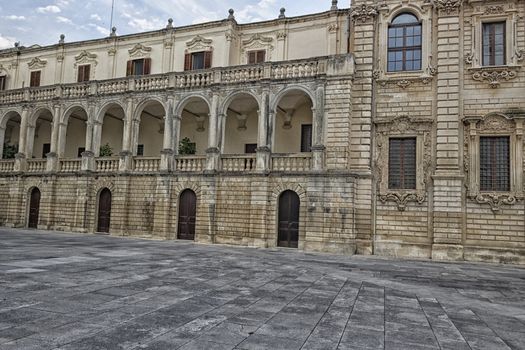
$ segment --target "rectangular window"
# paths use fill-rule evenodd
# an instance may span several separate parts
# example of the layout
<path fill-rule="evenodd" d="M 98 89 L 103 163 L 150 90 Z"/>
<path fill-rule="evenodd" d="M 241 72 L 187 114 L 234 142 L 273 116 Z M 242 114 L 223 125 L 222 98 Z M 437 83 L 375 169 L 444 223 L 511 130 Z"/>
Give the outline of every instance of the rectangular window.
<path fill-rule="evenodd" d="M 503 137 L 480 137 L 480 191 L 510 191 L 510 138 L 505 136 Z"/>
<path fill-rule="evenodd" d="M 251 154 L 256 153 L 257 145 L 258 144 L 245 144 L 245 153 L 247 154 Z"/>
<path fill-rule="evenodd" d="M 137 156 L 144 156 L 144 146 L 143 144 L 139 144 L 137 147 Z"/>
<path fill-rule="evenodd" d="M 82 157 L 82 153 L 86 152 L 85 151 L 85 147 L 79 147 L 77 150 L 77 157 L 80 158 Z"/>
<path fill-rule="evenodd" d="M 311 152 L 312 138 L 312 124 L 305 124 L 301 126 L 301 152 Z"/>
<path fill-rule="evenodd" d="M 40 83 L 41 77 L 41 71 L 32 71 L 30 74 L 30 87 L 39 87 L 41 82 Z"/>
<path fill-rule="evenodd" d="M 151 59 L 149 58 L 143 58 L 145 59 L 141 59 L 131 60 L 127 62 L 127 68 L 126 75 L 129 76 L 150 75 L 151 71 Z"/>
<path fill-rule="evenodd" d="M 506 22 L 496 22 L 492 23 L 483 23 L 483 66 L 497 66 L 506 64 Z"/>
<path fill-rule="evenodd" d="M 46 158 L 46 156 L 49 152 L 50 154 L 50 145 L 51 147 L 50 143 L 44 143 L 43 145 L 42 158 Z"/>
<path fill-rule="evenodd" d="M 185 55 L 184 69 L 185 71 L 192 70 L 207 69 L 211 68 L 212 58 L 212 51 L 204 51 L 202 52 L 197 52 Z"/>
<path fill-rule="evenodd" d="M 248 52 L 248 64 L 256 64 L 265 62 L 265 57 L 266 51 L 264 50 L 259 50 L 257 51 L 252 51 Z"/>
<path fill-rule="evenodd" d="M 6 76 L 0 76 L 0 91 L 2 91 L 6 89 Z"/>
<path fill-rule="evenodd" d="M 90 80 L 90 66 L 92 65 L 80 65 L 78 68 L 78 77 L 77 82 L 85 82 Z"/>
<path fill-rule="evenodd" d="M 388 175 L 389 189 L 416 189 L 416 138 L 391 138 L 389 141 L 389 171 Z"/>

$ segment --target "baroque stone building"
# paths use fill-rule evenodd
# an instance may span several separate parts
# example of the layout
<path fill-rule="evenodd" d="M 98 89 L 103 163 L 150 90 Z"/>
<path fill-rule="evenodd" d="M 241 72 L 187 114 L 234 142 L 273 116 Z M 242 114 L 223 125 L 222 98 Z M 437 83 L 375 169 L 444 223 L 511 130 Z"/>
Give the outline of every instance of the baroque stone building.
<path fill-rule="evenodd" d="M 7 226 L 152 237 L 264 247 L 284 246 L 313 251 L 442 259 L 525 263 L 525 199 L 523 183 L 523 132 L 525 113 L 525 0 L 354 0 L 350 9 L 339 9 L 335 0 L 327 12 L 287 18 L 284 9 L 276 20 L 239 25 L 232 10 L 226 20 L 175 28 L 171 20 L 163 30 L 120 36 L 114 30 L 108 38 L 70 43 L 62 37 L 57 45 L 21 47 L 0 51 L 0 146 L 5 159 L 0 160 L 0 222 Z"/>

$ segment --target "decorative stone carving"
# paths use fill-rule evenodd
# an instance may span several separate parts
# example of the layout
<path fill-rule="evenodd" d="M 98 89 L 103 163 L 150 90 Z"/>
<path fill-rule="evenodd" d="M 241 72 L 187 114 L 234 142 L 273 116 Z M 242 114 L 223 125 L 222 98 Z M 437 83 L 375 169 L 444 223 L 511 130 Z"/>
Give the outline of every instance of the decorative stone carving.
<path fill-rule="evenodd" d="M 485 12 L 484 10 L 484 15 L 488 15 L 499 14 L 504 13 L 504 7 L 500 5 L 496 5 L 494 6 L 490 6 L 486 7 Z"/>
<path fill-rule="evenodd" d="M 437 69 L 433 68 L 428 68 L 432 70 L 433 75 L 426 75 L 414 77 L 389 77 L 385 75 L 382 71 L 374 71 L 372 75 L 373 79 L 377 81 L 377 83 L 384 87 L 388 85 L 395 85 L 403 89 L 405 89 L 414 83 L 420 83 L 425 85 L 429 84 L 432 80 L 434 75 L 437 74 Z"/>
<path fill-rule="evenodd" d="M 280 41 L 285 40 L 287 36 L 286 32 L 282 31 L 280 32 L 278 32 L 276 36 L 278 41 Z"/>
<path fill-rule="evenodd" d="M 39 69 L 41 69 L 45 67 L 48 61 L 40 59 L 39 57 L 34 57 L 28 64 L 28 66 L 30 70 Z"/>
<path fill-rule="evenodd" d="M 365 23 L 370 20 L 374 19 L 374 18 L 378 13 L 377 8 L 369 5 L 363 4 L 364 5 L 354 7 L 351 9 L 351 13 L 350 15 L 356 22 L 361 21 L 359 22 Z"/>
<path fill-rule="evenodd" d="M 206 39 L 203 37 L 199 35 L 198 35 L 190 41 L 186 42 L 186 46 L 188 50 L 192 52 L 203 51 L 208 51 L 212 50 L 212 46 L 211 45 L 213 41 L 210 39 Z"/>
<path fill-rule="evenodd" d="M 339 28 L 337 24 L 335 22 L 334 24 L 330 24 L 328 27 L 328 32 L 331 33 L 336 33 Z"/>
<path fill-rule="evenodd" d="M 437 7 L 439 9 L 448 15 L 449 15 L 458 11 L 459 11 L 460 8 L 463 2 L 463 0 L 435 0 L 435 4 Z"/>
<path fill-rule="evenodd" d="M 471 69 L 472 73 L 472 78 L 477 81 L 485 82 L 489 84 L 491 88 L 498 88 L 503 81 L 511 80 L 517 77 L 517 73 L 514 69 L 503 67 L 505 68 L 496 67 L 498 68 L 484 68 L 486 67 L 478 69 Z"/>
<path fill-rule="evenodd" d="M 271 59 L 272 53 L 274 49 L 273 43 L 274 39 L 270 37 L 266 37 L 260 34 L 254 34 L 248 39 L 242 41 L 242 53 L 244 56 L 246 52 L 256 50 L 266 50 L 267 60 Z"/>
<path fill-rule="evenodd" d="M 523 49 L 516 49 L 515 51 L 515 55 L 516 59 L 518 62 L 522 62 L 525 58 L 525 50 Z"/>
<path fill-rule="evenodd" d="M 466 54 L 464 58 L 464 62 L 469 65 L 472 65 L 474 61 L 474 54 L 470 52 Z"/>
<path fill-rule="evenodd" d="M 399 116 L 394 118 L 376 121 L 376 128 L 377 132 L 376 143 L 376 157 L 374 161 L 376 177 L 379 191 L 378 196 L 380 201 L 384 203 L 388 202 L 392 202 L 396 203 L 398 210 L 403 212 L 410 201 L 419 204 L 423 204 L 427 197 L 427 190 L 430 185 L 430 180 L 433 162 L 432 155 L 432 142 L 431 136 L 433 121 L 429 119 L 418 119 L 407 116 Z M 416 142 L 417 146 L 416 151 L 417 164 L 416 175 L 416 189 L 408 190 L 388 189 L 388 146 L 390 137 L 406 137 L 416 137 Z"/>
<path fill-rule="evenodd" d="M 152 50 L 152 48 L 151 47 L 147 47 L 140 43 L 135 45 L 135 46 L 128 50 L 130 57 L 134 58 L 137 57 L 149 57 Z"/>
<path fill-rule="evenodd" d="M 75 56 L 75 62 L 74 67 L 76 68 L 80 65 L 90 64 L 94 66 L 98 65 L 97 64 L 97 55 L 84 50 L 79 55 Z"/>
<path fill-rule="evenodd" d="M 489 204 L 493 212 L 497 212 L 500 211 L 502 205 L 513 205 L 524 199 L 522 198 L 517 198 L 516 196 L 509 194 L 505 194 L 489 193 L 487 194 L 480 194 L 475 196 L 474 200 L 479 204 Z"/>

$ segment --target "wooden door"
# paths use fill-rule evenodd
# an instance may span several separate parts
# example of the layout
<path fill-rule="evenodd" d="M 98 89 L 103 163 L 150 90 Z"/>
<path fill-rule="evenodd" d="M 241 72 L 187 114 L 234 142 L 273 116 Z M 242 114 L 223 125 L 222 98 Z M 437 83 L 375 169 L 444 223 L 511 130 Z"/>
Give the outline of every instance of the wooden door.
<path fill-rule="evenodd" d="M 191 190 L 187 189 L 180 194 L 179 204 L 178 227 L 178 233 L 177 238 L 184 240 L 195 240 L 196 207 L 196 194 Z"/>
<path fill-rule="evenodd" d="M 279 199 L 278 218 L 278 246 L 292 248 L 297 248 L 299 239 L 299 216 L 300 200 L 298 196 L 295 192 L 289 190 L 282 193 Z"/>
<path fill-rule="evenodd" d="M 35 228 L 35 230 L 38 226 L 39 216 L 39 209 L 40 203 L 41 193 L 39 189 L 35 187 L 31 192 L 30 199 L 29 210 L 28 227 L 31 228 Z"/>
<path fill-rule="evenodd" d="M 110 189 L 104 188 L 100 193 L 99 198 L 98 211 L 97 232 L 105 233 L 109 233 L 110 225 L 111 209 L 112 195 Z"/>

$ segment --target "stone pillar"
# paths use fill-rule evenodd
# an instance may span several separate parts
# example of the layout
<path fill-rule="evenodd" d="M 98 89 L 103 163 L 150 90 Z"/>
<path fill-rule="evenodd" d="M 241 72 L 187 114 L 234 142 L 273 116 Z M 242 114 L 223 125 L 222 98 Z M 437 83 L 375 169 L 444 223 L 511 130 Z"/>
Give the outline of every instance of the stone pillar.
<path fill-rule="evenodd" d="M 163 149 L 161 152 L 161 159 L 160 170 L 166 172 L 170 172 L 173 168 L 173 158 L 174 154 L 173 141 L 173 116 L 174 100 L 171 96 L 168 100 L 166 115 L 164 118 L 164 128 Z"/>
<path fill-rule="evenodd" d="M 124 133 L 123 137 L 122 150 L 119 154 L 120 159 L 119 162 L 119 171 L 125 172 L 132 170 L 133 162 L 133 153 L 132 149 L 134 130 L 135 119 L 134 116 L 134 102 L 132 98 L 127 98 L 127 104 L 125 113 L 124 128 Z"/>
<path fill-rule="evenodd" d="M 171 180 L 169 176 L 159 176 L 157 178 L 155 198 L 153 220 L 153 235 L 167 239 L 174 239 L 170 235 L 170 221 L 171 195 Z"/>
<path fill-rule="evenodd" d="M 4 127 L 0 127 L 0 159 L 4 158 L 3 157 L 3 150 L 5 137 L 5 133 L 6 129 Z"/>
<path fill-rule="evenodd" d="M 457 53 L 463 51 L 458 36 L 451 36 L 450 33 L 462 33 L 461 22 L 461 2 L 446 4 L 438 3 L 437 35 L 436 39 L 438 49 L 436 54 L 438 71 L 444 73 L 437 76 L 437 122 L 436 171 L 433 177 L 434 191 L 434 224 L 432 254 L 432 259 L 463 259 L 463 215 L 462 211 L 463 197 L 463 177 L 460 170 L 460 137 L 459 130 L 462 126 L 461 119 L 460 93 L 461 89 L 460 83 L 463 61 Z"/>
<path fill-rule="evenodd" d="M 54 107 L 53 119 L 51 137 L 50 153 L 44 156 L 47 158 L 46 169 L 47 172 L 51 172 L 58 171 L 59 163 L 59 157 L 60 141 L 65 143 L 65 139 L 67 128 L 67 124 L 63 125 L 61 121 L 62 115 L 61 111 L 62 109 L 60 105 L 56 104 Z"/>
<path fill-rule="evenodd" d="M 258 121 L 258 147 L 256 151 L 256 170 L 259 172 L 266 172 L 270 170 L 270 166 L 271 152 L 269 145 L 268 139 L 269 131 L 269 120 L 268 122 L 269 114 L 268 112 L 269 108 L 269 94 L 267 91 L 263 91 L 261 100 L 261 104 L 259 112 Z"/>
<path fill-rule="evenodd" d="M 324 127 L 324 87 L 319 87 L 316 91 L 316 108 L 312 108 L 313 121 L 312 132 L 312 145 L 311 149 L 312 153 L 312 170 L 317 171 L 322 171 L 324 168 L 324 158 L 325 148 L 323 139 Z"/>
<path fill-rule="evenodd" d="M 23 106 L 21 117 L 21 123 L 19 139 L 19 153 L 24 155 L 25 157 L 27 150 L 27 135 L 29 112 L 28 106 Z"/>
<path fill-rule="evenodd" d="M 212 100 L 212 107 L 209 116 L 209 128 L 208 143 L 208 147 L 206 151 L 207 157 L 206 172 L 214 172 L 219 170 L 220 166 L 220 145 L 219 136 L 222 131 L 221 124 L 222 126 L 222 119 L 225 118 L 225 115 L 218 115 L 219 96 L 217 92 L 214 92 Z"/>

